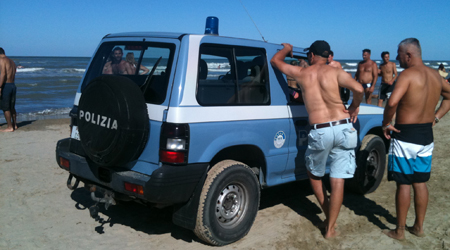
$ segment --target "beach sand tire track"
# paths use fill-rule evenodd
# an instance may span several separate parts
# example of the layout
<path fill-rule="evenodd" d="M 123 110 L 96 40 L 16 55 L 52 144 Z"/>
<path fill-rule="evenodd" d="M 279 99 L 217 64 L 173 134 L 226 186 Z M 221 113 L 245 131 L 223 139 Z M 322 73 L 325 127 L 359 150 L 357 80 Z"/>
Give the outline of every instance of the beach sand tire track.
<path fill-rule="evenodd" d="M 386 150 L 383 139 L 378 136 L 373 134 L 369 134 L 364 137 L 359 150 L 356 154 L 356 161 L 357 167 L 353 178 L 346 182 L 347 189 L 352 192 L 359 194 L 368 194 L 375 191 L 380 184 L 383 177 L 386 166 Z"/>
<path fill-rule="evenodd" d="M 196 225 L 194 232 L 199 238 L 209 244 L 219 246 L 229 244 L 243 238 L 249 231 L 252 226 L 258 212 L 260 199 L 260 186 L 255 174 L 248 166 L 240 162 L 229 160 L 225 160 L 218 163 L 209 171 L 200 196 L 199 207 L 197 215 Z"/>

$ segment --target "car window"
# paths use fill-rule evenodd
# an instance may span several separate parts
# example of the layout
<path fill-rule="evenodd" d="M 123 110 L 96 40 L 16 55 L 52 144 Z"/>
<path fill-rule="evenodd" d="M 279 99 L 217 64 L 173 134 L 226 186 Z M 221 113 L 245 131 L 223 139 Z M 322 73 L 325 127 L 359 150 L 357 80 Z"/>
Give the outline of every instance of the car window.
<path fill-rule="evenodd" d="M 143 89 L 145 88 L 144 84 L 147 85 L 145 96 L 147 103 L 160 104 L 165 100 L 173 57 L 175 48 L 174 44 L 165 43 L 135 42 L 108 42 L 101 45 L 93 59 L 86 74 L 81 90 L 83 91 L 90 81 L 101 75 L 117 75 L 124 76 L 132 80 Z M 150 78 L 152 70 L 154 71 Z"/>
<path fill-rule="evenodd" d="M 265 51 L 262 49 L 251 48 L 238 46 L 222 46 L 210 44 L 202 44 L 200 50 L 200 56 L 198 68 L 197 97 L 198 103 L 205 106 L 224 105 L 265 105 L 270 104 L 270 95 L 267 71 L 267 63 L 265 57 Z"/>

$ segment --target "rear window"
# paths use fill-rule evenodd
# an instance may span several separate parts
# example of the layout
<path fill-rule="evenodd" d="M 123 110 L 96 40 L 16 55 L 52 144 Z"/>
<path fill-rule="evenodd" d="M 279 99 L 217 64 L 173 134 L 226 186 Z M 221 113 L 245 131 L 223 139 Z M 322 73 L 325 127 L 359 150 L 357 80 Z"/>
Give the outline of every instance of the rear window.
<path fill-rule="evenodd" d="M 164 102 L 166 96 L 175 47 L 175 44 L 165 43 L 133 42 L 109 42 L 101 45 L 92 61 L 88 70 L 82 86 L 81 91 L 95 78 L 102 75 L 120 75 L 131 79 L 139 86 L 144 88 L 144 84 L 148 85 L 145 97 L 147 103 L 160 104 Z"/>

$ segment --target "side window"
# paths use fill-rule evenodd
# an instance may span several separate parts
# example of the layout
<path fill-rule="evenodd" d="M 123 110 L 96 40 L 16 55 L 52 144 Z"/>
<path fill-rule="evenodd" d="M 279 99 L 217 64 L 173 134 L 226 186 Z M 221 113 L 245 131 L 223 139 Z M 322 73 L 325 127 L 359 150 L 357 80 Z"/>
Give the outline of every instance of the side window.
<path fill-rule="evenodd" d="M 294 66 L 304 67 L 308 67 L 309 65 L 307 59 L 303 57 L 296 57 L 298 56 L 291 57 L 289 56 L 285 58 L 285 62 Z M 298 89 L 300 87 L 296 84 L 298 83 L 291 77 L 286 75 L 286 78 L 288 86 L 292 88 Z"/>
<path fill-rule="evenodd" d="M 270 104 L 269 85 L 267 71 L 267 63 L 265 57 L 265 51 L 261 49 L 234 46 L 222 46 L 203 44 L 200 49 L 200 54 L 198 78 L 197 99 L 200 104 L 205 106 L 228 105 L 265 105 Z"/>

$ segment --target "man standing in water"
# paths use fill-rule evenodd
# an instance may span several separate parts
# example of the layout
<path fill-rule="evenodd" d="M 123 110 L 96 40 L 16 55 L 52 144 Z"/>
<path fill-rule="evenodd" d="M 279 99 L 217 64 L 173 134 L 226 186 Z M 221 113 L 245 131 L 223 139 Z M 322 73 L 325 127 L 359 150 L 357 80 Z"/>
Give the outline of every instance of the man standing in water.
<path fill-rule="evenodd" d="M 355 75 L 355 80 L 362 84 L 365 93 L 366 103 L 371 105 L 372 96 L 378 77 L 378 69 L 376 63 L 370 59 L 371 53 L 370 49 L 363 49 L 363 61 L 358 63 L 357 71 Z"/>
<path fill-rule="evenodd" d="M 352 127 L 352 122 L 356 122 L 360 104 L 363 94 L 363 88 L 344 70 L 327 65 L 330 47 L 326 41 L 315 41 L 308 49 L 307 56 L 311 66 L 304 68 L 291 65 L 284 62 L 286 56 L 292 56 L 292 45 L 283 43 L 284 48 L 275 54 L 271 60 L 272 66 L 294 79 L 300 87 L 305 106 L 308 113 L 311 130 L 308 136 L 308 148 L 305 155 L 306 166 L 313 190 L 326 216 L 325 238 L 332 238 L 338 235 L 334 228 L 343 201 L 344 179 L 352 178 L 356 167 L 354 155 L 354 149 L 357 144 L 357 131 Z M 353 93 L 353 100 L 347 111 L 340 98 L 339 93 L 339 87 L 349 88 Z M 325 169 L 328 157 L 330 161 L 330 170 L 331 196 L 329 200 L 321 178 L 325 173 Z M 299 94 L 295 92 L 291 94 L 296 98 Z M 333 141 L 342 142 L 335 145 Z"/>
<path fill-rule="evenodd" d="M 381 55 L 383 62 L 379 67 L 380 69 L 381 83 L 378 102 L 378 106 L 382 108 L 383 101 L 387 99 L 388 100 L 395 86 L 395 79 L 396 81 L 398 75 L 396 65 L 394 62 L 389 61 L 390 57 L 389 52 L 385 51 L 381 53 Z"/>
<path fill-rule="evenodd" d="M 4 49 L 0 47 L 0 104 L 2 109 L 4 113 L 5 119 L 7 123 L 7 128 L 0 132 L 13 132 L 16 128 L 17 130 L 16 113 L 15 107 L 16 91 L 15 80 L 16 66 L 13 60 L 6 57 Z"/>
<path fill-rule="evenodd" d="M 388 179 L 397 182 L 396 201 L 397 224 L 395 230 L 384 231 L 389 237 L 400 240 L 405 238 L 405 229 L 419 237 L 424 236 L 423 224 L 428 202 L 428 192 L 426 184 L 430 177 L 432 158 L 432 152 L 434 147 L 432 126 L 436 124 L 450 110 L 450 87 L 435 70 L 424 65 L 422 61 L 420 42 L 414 38 L 404 39 L 399 45 L 397 59 L 404 70 L 397 80 L 396 86 L 384 110 L 383 128 L 385 137 L 392 140 L 389 151 L 388 170 Z M 413 227 L 406 227 L 406 219 L 410 203 L 410 196 L 411 184 L 414 191 L 415 221 Z M 442 94 L 443 100 L 435 114 L 435 108 Z M 392 118 L 396 112 L 396 125 L 391 124 Z"/>

